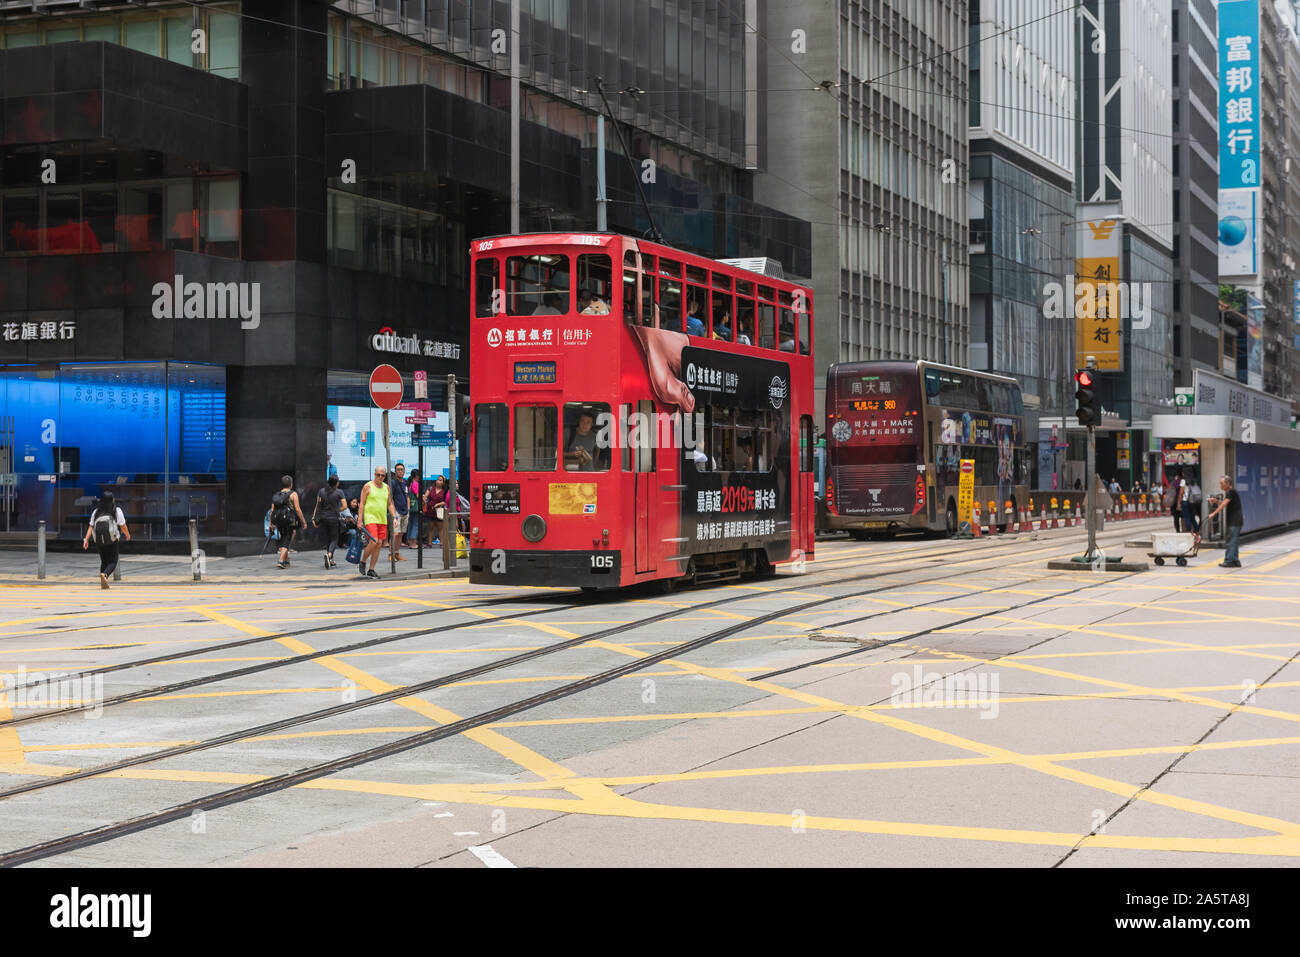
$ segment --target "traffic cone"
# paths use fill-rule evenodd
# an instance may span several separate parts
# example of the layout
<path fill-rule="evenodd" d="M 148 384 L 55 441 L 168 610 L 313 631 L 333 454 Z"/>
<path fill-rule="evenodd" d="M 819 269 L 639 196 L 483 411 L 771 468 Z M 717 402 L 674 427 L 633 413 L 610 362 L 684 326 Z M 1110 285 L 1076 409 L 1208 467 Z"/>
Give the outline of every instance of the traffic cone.
<path fill-rule="evenodd" d="M 1007 500 L 1004 507 L 1003 522 L 1006 531 L 1013 534 L 1017 532 L 1016 521 L 1016 517 L 1011 500 Z"/>
<path fill-rule="evenodd" d="M 1074 526 L 1078 526 L 1082 524 L 1082 518 L 1079 506 L 1076 504 L 1074 518 Z"/>
<path fill-rule="evenodd" d="M 973 504 L 973 511 L 971 524 L 973 537 L 981 537 L 980 521 L 981 517 L 979 504 L 977 502 Z"/>
<path fill-rule="evenodd" d="M 1039 530 L 1047 530 L 1048 527 L 1046 513 L 1046 507 L 1042 506 L 1040 512 L 1040 521 Z"/>
<path fill-rule="evenodd" d="M 1018 532 L 1034 532 L 1034 527 L 1031 509 L 1021 508 L 1020 523 L 1018 528 Z"/>

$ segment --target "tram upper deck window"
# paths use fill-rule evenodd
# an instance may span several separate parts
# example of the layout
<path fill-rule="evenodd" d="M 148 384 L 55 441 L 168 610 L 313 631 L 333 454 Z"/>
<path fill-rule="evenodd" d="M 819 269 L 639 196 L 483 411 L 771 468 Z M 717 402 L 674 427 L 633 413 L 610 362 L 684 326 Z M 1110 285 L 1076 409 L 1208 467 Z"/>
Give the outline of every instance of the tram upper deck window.
<path fill-rule="evenodd" d="M 475 316 L 480 317 L 492 317 L 504 309 L 504 303 L 498 292 L 500 288 L 499 273 L 499 261 L 495 258 L 482 258 L 477 261 L 475 269 Z"/>
<path fill-rule="evenodd" d="M 770 302 L 759 301 L 757 308 L 758 330 L 758 345 L 763 348 L 770 349 L 776 349 L 775 328 L 775 306 Z"/>
<path fill-rule="evenodd" d="M 707 337 L 708 331 L 708 293 L 707 289 L 696 286 L 688 286 L 686 293 L 686 331 L 690 336 Z"/>
<path fill-rule="evenodd" d="M 604 254 L 584 254 L 577 257 L 577 272 L 578 280 L 577 309 L 580 314 L 589 315 L 601 315 L 610 313 L 613 294 L 611 257 Z"/>
<path fill-rule="evenodd" d="M 632 250 L 625 251 L 623 266 L 623 291 L 622 302 L 623 318 L 625 323 L 634 325 L 638 324 L 637 315 L 637 291 L 639 279 L 639 266 L 636 252 Z"/>
<path fill-rule="evenodd" d="M 661 328 L 679 332 L 683 331 L 682 320 L 682 287 L 680 277 L 681 271 L 679 263 L 661 259 L 658 302 L 660 317 L 659 324 Z"/>
<path fill-rule="evenodd" d="M 564 468 L 568 471 L 601 472 L 609 471 L 611 455 L 610 451 L 609 432 L 611 422 L 610 407 L 607 403 L 591 402 L 569 402 L 564 405 Z"/>
<path fill-rule="evenodd" d="M 811 339 L 811 312 L 809 302 L 805 290 L 796 290 L 793 305 L 798 336 L 798 350 L 801 355 L 809 355 Z"/>
<path fill-rule="evenodd" d="M 521 472 L 555 471 L 557 467 L 558 435 L 558 415 L 554 405 L 517 405 L 515 409 L 514 448 L 514 470 Z"/>
<path fill-rule="evenodd" d="M 474 467 L 477 471 L 490 472 L 504 471 L 508 468 L 509 456 L 509 423 L 507 406 L 503 403 L 482 403 L 475 407 L 474 443 Z"/>
<path fill-rule="evenodd" d="M 713 295 L 713 313 L 712 334 L 714 339 L 729 342 L 734 341 L 734 330 L 732 297 L 728 294 L 714 290 Z"/>
<path fill-rule="evenodd" d="M 779 349 L 783 352 L 796 352 L 796 332 L 793 314 L 787 304 L 783 303 L 778 306 L 778 327 Z M 782 292 L 782 296 L 788 298 L 788 294 Z"/>
<path fill-rule="evenodd" d="M 565 315 L 571 311 L 569 256 L 561 254 L 538 254 L 527 256 L 511 256 L 506 259 L 506 312 L 512 316 L 545 315 Z"/>

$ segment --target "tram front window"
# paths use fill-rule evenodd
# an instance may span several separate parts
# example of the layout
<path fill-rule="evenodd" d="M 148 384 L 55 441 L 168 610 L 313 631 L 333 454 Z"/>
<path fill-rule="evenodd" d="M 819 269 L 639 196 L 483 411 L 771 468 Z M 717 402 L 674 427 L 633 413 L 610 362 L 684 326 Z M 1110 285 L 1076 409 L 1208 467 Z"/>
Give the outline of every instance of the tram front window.
<path fill-rule="evenodd" d="M 514 471 L 526 472 L 556 471 L 557 466 L 558 435 L 557 430 L 557 409 L 550 405 L 521 405 L 515 407 Z"/>
<path fill-rule="evenodd" d="M 564 469 L 570 471 L 604 472 L 610 469 L 610 406 L 605 403 L 583 402 L 569 402 L 564 406 Z"/>
<path fill-rule="evenodd" d="M 475 446 L 475 468 L 480 471 L 490 472 L 505 471 L 508 467 L 509 433 L 507 406 L 503 403 L 484 403 L 476 406 L 474 434 Z"/>

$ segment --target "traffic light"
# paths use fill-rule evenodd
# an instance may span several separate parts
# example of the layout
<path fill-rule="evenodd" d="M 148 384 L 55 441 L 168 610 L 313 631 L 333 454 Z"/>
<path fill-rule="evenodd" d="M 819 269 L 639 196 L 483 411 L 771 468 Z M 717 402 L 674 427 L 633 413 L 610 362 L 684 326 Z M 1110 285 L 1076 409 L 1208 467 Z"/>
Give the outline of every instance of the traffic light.
<path fill-rule="evenodd" d="M 454 425 L 455 433 L 459 438 L 470 434 L 472 427 L 472 414 L 470 397 L 464 393 L 456 393 L 456 416 Z"/>
<path fill-rule="evenodd" d="M 1077 404 L 1076 416 L 1081 426 L 1095 426 L 1097 415 L 1096 404 L 1095 377 L 1093 371 L 1086 369 L 1076 371 L 1075 378 L 1077 386 L 1075 396 Z"/>

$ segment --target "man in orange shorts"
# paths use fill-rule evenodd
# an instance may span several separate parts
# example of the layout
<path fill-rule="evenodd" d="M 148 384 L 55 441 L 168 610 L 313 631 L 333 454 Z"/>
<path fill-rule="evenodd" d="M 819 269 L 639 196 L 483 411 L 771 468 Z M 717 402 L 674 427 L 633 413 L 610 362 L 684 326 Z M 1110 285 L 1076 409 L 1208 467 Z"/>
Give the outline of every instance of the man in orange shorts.
<path fill-rule="evenodd" d="M 364 526 L 370 538 L 362 553 L 359 564 L 360 574 L 364 577 L 379 578 L 374 568 L 383 543 L 387 538 L 389 523 L 396 512 L 387 481 L 387 470 L 382 466 L 376 466 L 373 481 L 366 483 L 362 490 L 359 508 Z M 367 558 L 370 564 L 367 570 Z"/>

